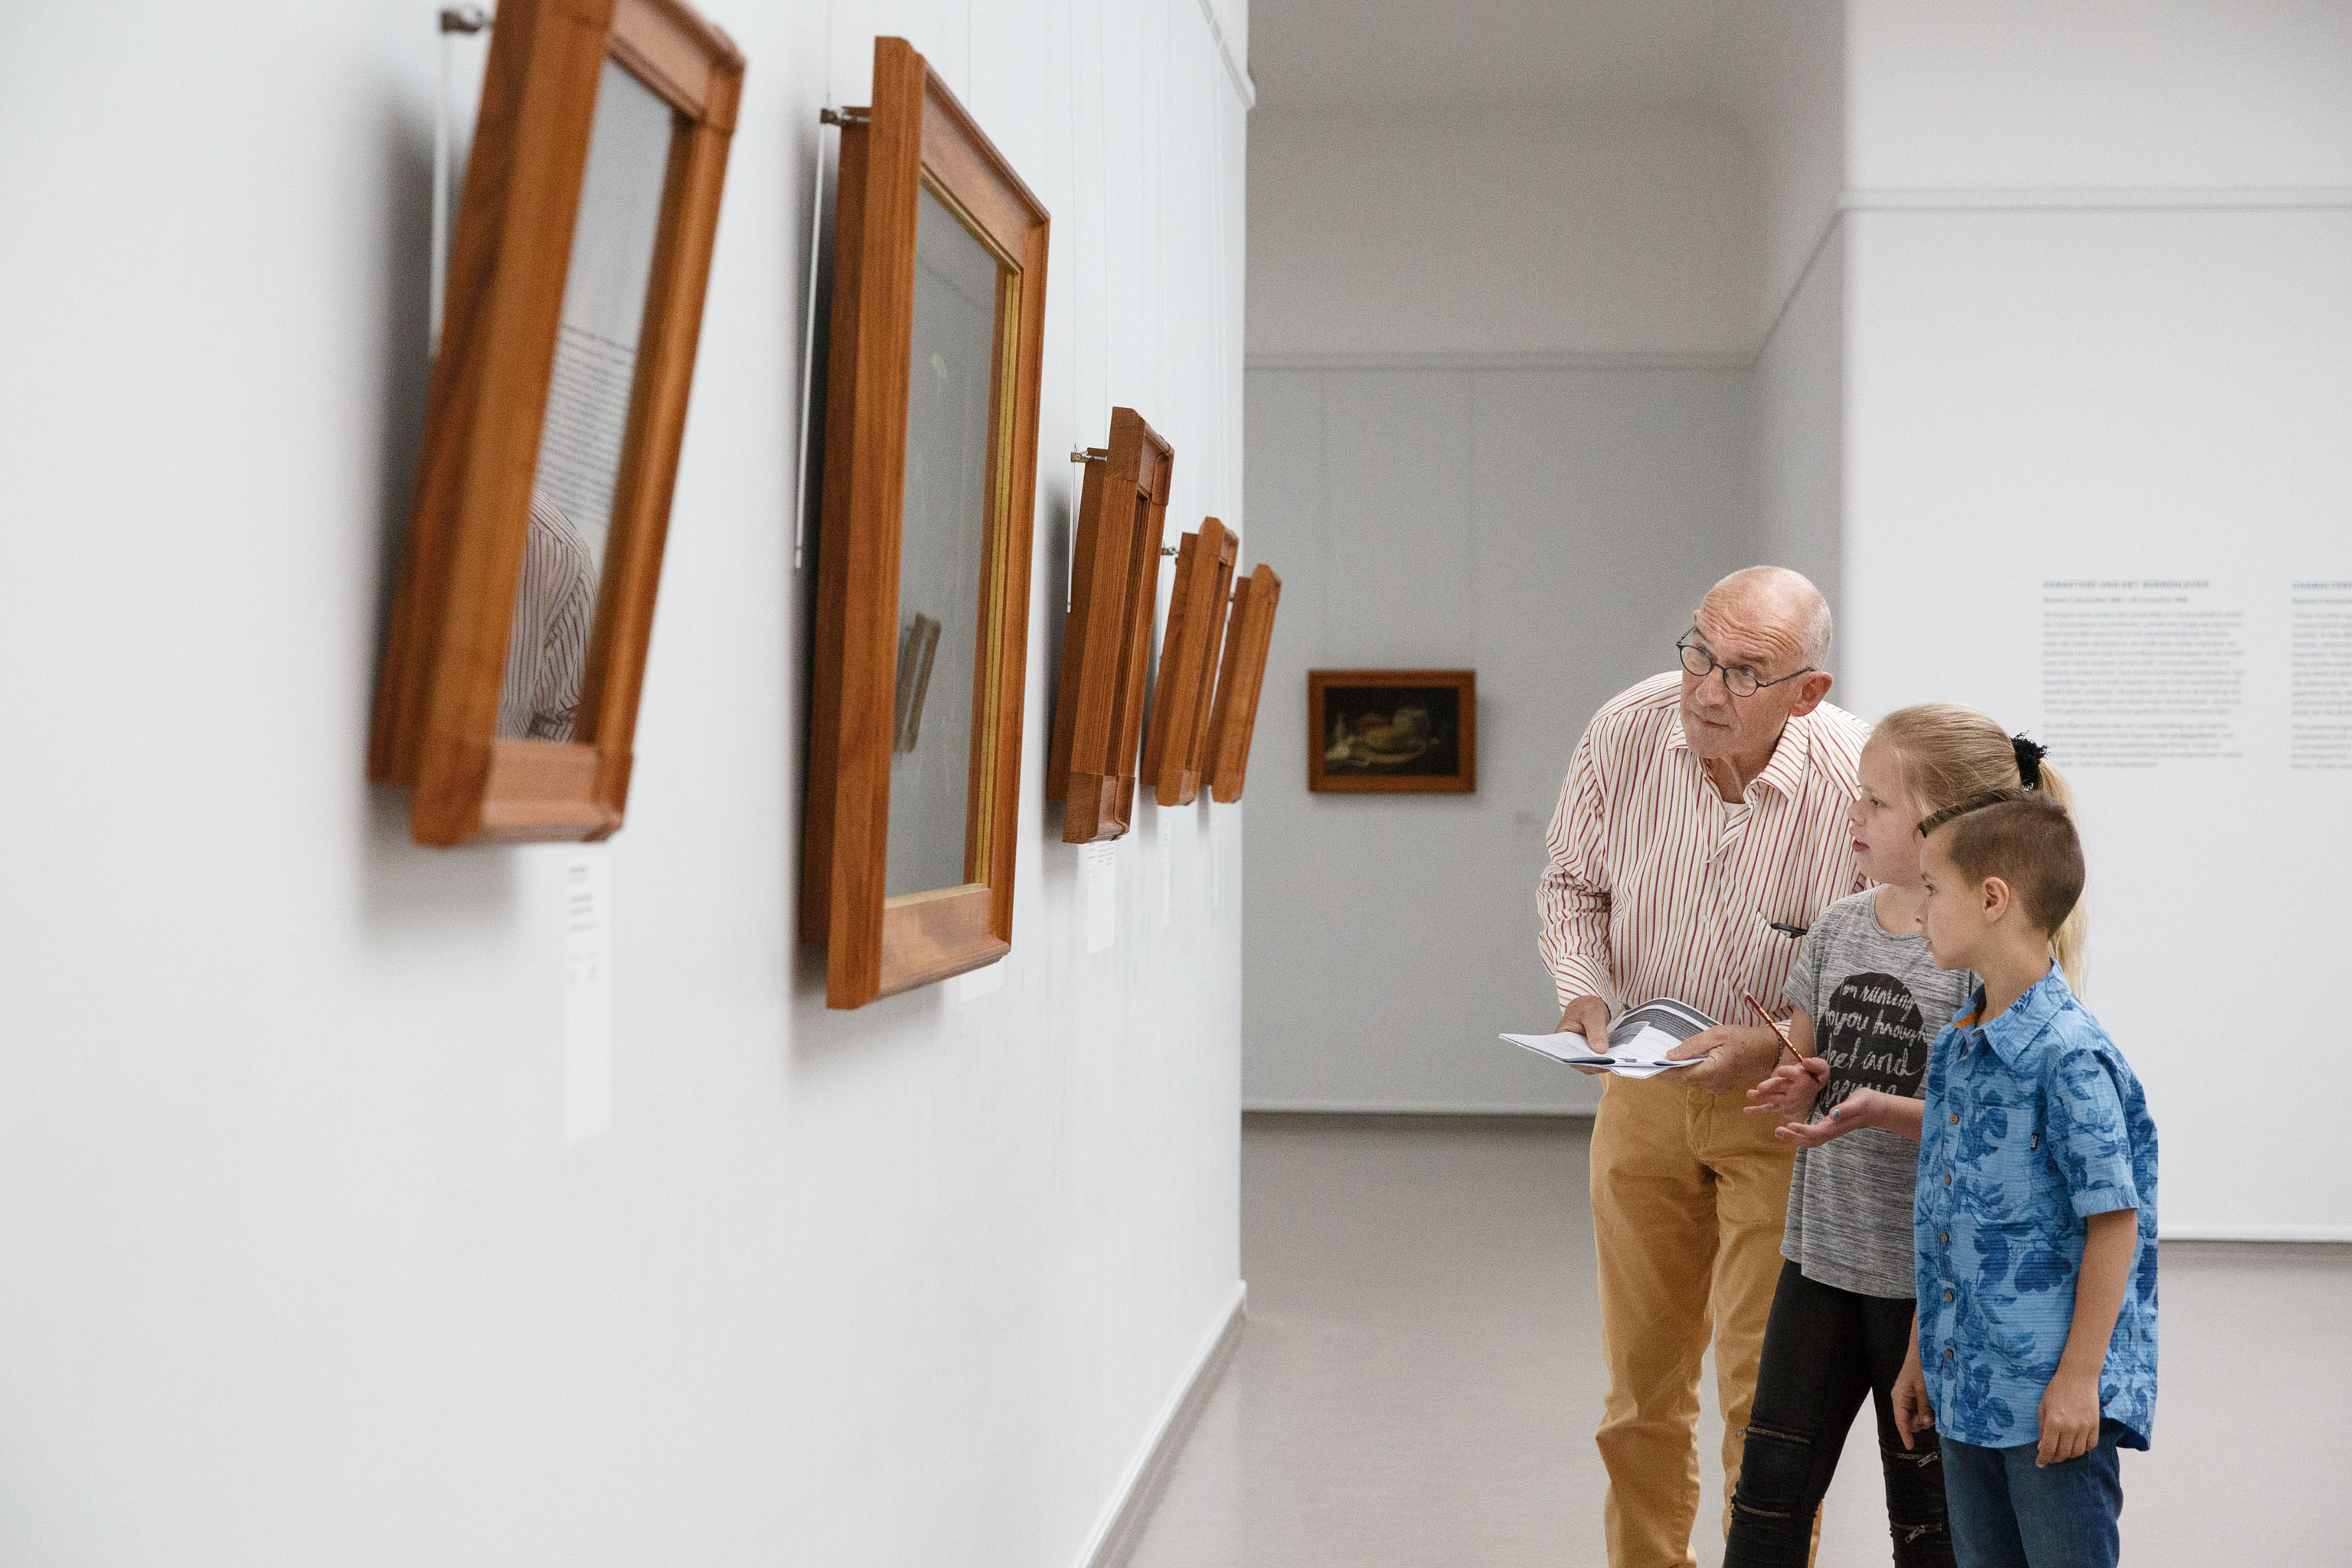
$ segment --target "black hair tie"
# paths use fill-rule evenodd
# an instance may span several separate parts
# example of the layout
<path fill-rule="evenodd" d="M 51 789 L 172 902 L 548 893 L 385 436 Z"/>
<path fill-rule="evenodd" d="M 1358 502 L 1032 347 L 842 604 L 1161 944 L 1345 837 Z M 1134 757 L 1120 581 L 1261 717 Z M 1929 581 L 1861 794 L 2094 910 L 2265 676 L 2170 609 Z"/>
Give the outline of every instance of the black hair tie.
<path fill-rule="evenodd" d="M 2028 789 L 2037 789 L 2041 786 L 2042 763 L 2047 753 L 2046 748 L 2020 733 L 2012 738 L 2014 754 L 2021 784 Z"/>

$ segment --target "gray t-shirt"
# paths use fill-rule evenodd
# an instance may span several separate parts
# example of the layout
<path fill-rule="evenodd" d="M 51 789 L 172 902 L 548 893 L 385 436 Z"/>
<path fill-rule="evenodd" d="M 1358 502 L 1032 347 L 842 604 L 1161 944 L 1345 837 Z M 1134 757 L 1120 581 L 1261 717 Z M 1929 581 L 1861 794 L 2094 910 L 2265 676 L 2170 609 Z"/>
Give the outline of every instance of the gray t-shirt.
<path fill-rule="evenodd" d="M 1781 997 L 1814 1021 L 1814 1048 L 1831 1066 L 1811 1119 L 1818 1121 L 1859 1088 L 1917 1098 L 1933 1040 L 1974 990 L 1973 973 L 1937 969 L 1919 934 L 1891 935 L 1877 923 L 1874 889 L 1834 901 L 1816 917 L 1788 974 Z M 1912 1212 L 1918 1145 L 1891 1131 L 1874 1128 L 1851 1132 L 1820 1148 L 1797 1152 L 1781 1253 L 1815 1282 L 1876 1298 L 1910 1299 L 1915 1296 Z"/>

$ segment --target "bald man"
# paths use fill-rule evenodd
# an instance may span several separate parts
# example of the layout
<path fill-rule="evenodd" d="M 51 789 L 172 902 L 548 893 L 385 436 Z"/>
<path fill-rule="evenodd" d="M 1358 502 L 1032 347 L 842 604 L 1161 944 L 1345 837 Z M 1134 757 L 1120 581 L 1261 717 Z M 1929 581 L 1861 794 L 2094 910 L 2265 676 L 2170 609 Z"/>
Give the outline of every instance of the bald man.
<path fill-rule="evenodd" d="M 1676 997 L 1721 1022 L 1675 1050 L 1702 1063 L 1644 1080 L 1608 1078 L 1591 1138 L 1591 1185 L 1609 1390 L 1597 1438 L 1610 1479 L 1604 1521 L 1611 1568 L 1688 1568 L 1699 1485 L 1695 1439 L 1701 1361 L 1712 1330 L 1724 1426 L 1724 1496 L 1731 1497 L 1773 1289 L 1793 1157 L 1765 1118 L 1744 1115 L 1745 1092 L 1772 1068 L 1780 1041 L 1746 1008 L 1743 993 L 1774 1006 L 1801 935 L 1823 906 L 1863 887 L 1845 819 L 1867 727 L 1825 700 L 1832 614 L 1811 582 L 1787 569 L 1758 566 L 1727 577 L 1707 595 L 1678 645 L 1682 668 L 1636 684 L 1598 711 L 1576 749 L 1549 835 L 1540 945 L 1563 1009 L 1559 1026 L 1602 1043 L 1614 1011 L 1661 997 Z"/>

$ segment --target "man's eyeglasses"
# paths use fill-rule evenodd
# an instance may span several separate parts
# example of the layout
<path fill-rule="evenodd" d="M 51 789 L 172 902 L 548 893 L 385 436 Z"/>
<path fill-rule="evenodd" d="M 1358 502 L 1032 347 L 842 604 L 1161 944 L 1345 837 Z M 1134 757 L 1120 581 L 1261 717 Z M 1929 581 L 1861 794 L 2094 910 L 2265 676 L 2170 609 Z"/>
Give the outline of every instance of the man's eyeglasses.
<path fill-rule="evenodd" d="M 1813 672 L 1813 667 L 1806 667 L 1790 675 L 1769 680 L 1761 679 L 1753 669 L 1744 667 L 1727 667 L 1714 660 L 1707 652 L 1690 644 L 1688 633 L 1675 644 L 1684 668 L 1690 675 L 1703 679 L 1718 670 L 1723 674 L 1725 686 L 1732 696 L 1743 698 L 1752 696 L 1760 689 Z"/>

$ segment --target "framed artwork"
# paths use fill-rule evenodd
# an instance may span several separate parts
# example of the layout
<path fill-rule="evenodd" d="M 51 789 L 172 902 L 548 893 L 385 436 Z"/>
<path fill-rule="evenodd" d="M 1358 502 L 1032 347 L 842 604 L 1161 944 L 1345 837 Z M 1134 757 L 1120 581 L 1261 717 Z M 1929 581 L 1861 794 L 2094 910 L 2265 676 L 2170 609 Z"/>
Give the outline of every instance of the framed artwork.
<path fill-rule="evenodd" d="M 1142 774 L 1153 784 L 1157 803 L 1164 806 L 1190 804 L 1197 797 L 1205 756 L 1212 698 L 1238 548 L 1237 536 L 1210 517 L 1198 532 L 1183 535 L 1180 544 L 1167 628 L 1164 633 Z"/>
<path fill-rule="evenodd" d="M 827 948 L 827 1005 L 848 1009 L 1001 959 L 1012 938 L 1048 214 L 917 51 L 901 38 L 877 38 L 871 107 L 842 115 L 824 439 L 801 935 Z"/>
<path fill-rule="evenodd" d="M 622 825 L 632 766 L 632 742 L 721 189 L 745 61 L 725 36 L 677 0 L 502 0 L 492 36 L 477 135 L 452 241 L 444 328 L 434 365 L 411 513 L 378 685 L 369 758 L 371 779 L 412 786 L 411 835 L 425 845 L 604 838 Z"/>
<path fill-rule="evenodd" d="M 1471 793 L 1475 789 L 1475 672 L 1468 670 L 1313 670 L 1308 672 L 1308 786 L 1310 791 L 1352 793 Z"/>
<path fill-rule="evenodd" d="M 1108 447 L 1088 449 L 1073 557 L 1071 594 L 1046 788 L 1048 797 L 1065 802 L 1064 842 L 1085 843 L 1115 839 L 1129 830 L 1132 818 L 1151 627 L 1172 469 L 1172 449 L 1133 408 L 1113 408 Z"/>
<path fill-rule="evenodd" d="M 1280 577 L 1263 563 L 1234 585 L 1224 643 L 1224 653 L 1208 727 L 1207 779 L 1215 802 L 1229 803 L 1241 799 L 1281 585 Z"/>

